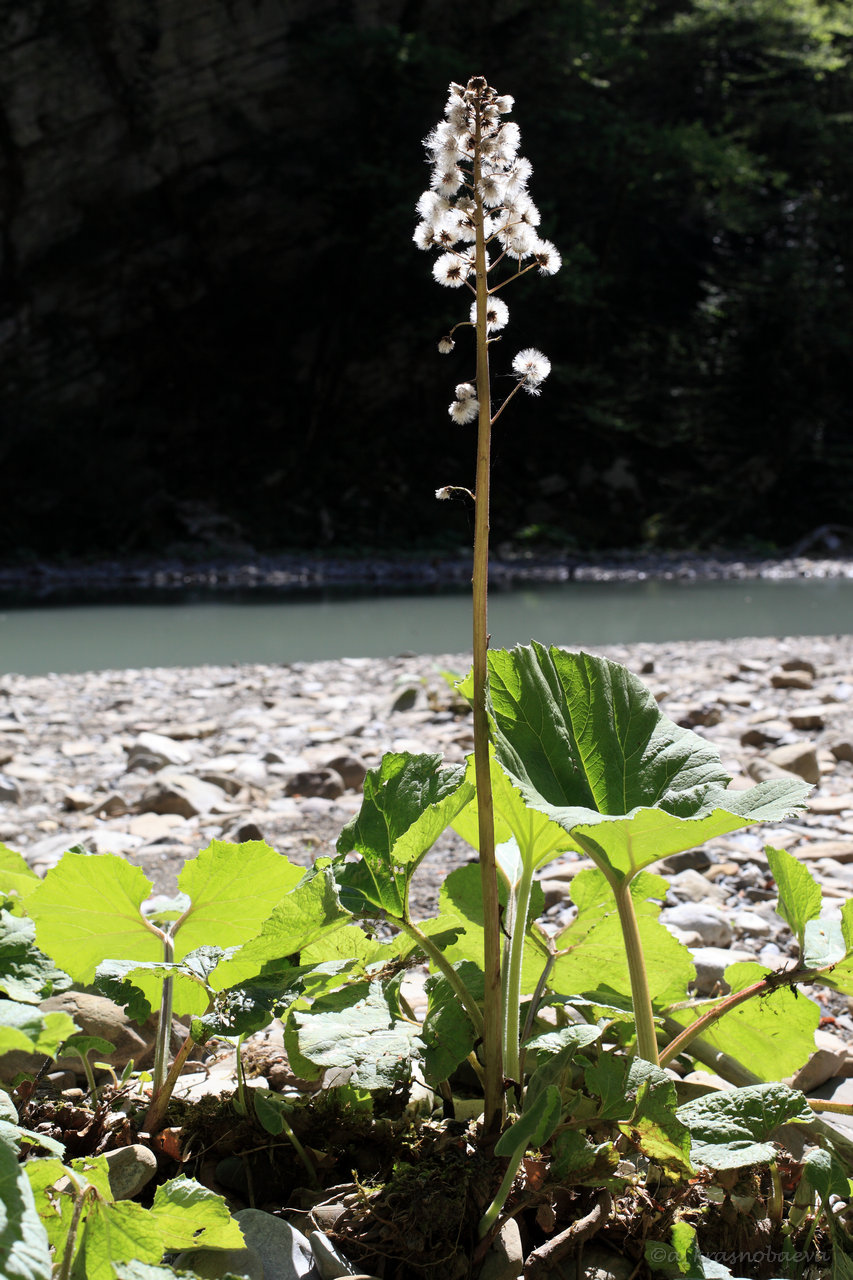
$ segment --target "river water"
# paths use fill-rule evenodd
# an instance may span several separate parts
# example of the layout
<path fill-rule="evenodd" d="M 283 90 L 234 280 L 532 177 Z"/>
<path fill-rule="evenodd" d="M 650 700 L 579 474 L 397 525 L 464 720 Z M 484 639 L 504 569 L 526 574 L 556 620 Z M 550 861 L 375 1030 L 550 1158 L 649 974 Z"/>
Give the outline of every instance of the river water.
<path fill-rule="evenodd" d="M 470 646 L 470 606 L 468 594 L 348 595 L 329 591 L 323 598 L 225 599 L 216 596 L 182 602 L 45 606 L 34 608 L 0 608 L 0 673 L 36 674 L 117 668 L 258 662 L 271 663 L 350 657 L 385 657 L 409 651 L 417 653 L 462 653 Z M 508 646 L 534 638 L 571 647 L 650 641 L 732 638 L 742 636 L 853 634 L 853 583 L 850 579 L 669 581 L 656 579 L 637 582 L 578 582 L 492 592 L 489 620 L 493 646 Z"/>

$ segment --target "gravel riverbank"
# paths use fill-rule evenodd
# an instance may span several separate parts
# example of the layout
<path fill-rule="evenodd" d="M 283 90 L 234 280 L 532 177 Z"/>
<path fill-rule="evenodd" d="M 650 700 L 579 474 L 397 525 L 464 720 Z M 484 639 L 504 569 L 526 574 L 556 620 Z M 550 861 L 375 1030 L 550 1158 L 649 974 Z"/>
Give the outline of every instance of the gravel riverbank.
<path fill-rule="evenodd" d="M 465 654 L 293 664 L 108 671 L 58 676 L 0 678 L 0 840 L 23 853 L 34 870 L 44 874 L 72 844 L 121 855 L 144 869 L 156 892 L 173 893 L 179 867 L 212 839 L 240 841 L 261 838 L 302 866 L 330 852 L 343 825 L 359 807 L 363 775 L 387 750 L 436 751 L 457 762 L 473 749 L 470 715 L 441 673 L 467 669 Z M 699 991 L 711 991 L 733 959 L 754 958 L 774 968 L 791 956 L 791 937 L 774 910 L 775 894 L 763 852 L 766 842 L 787 849 L 806 862 L 820 881 L 831 911 L 853 892 L 853 636 L 611 646 L 601 651 L 641 673 L 667 715 L 713 741 L 738 788 L 781 772 L 800 774 L 815 786 L 806 811 L 775 827 L 734 833 L 679 858 L 662 918 L 693 951 Z M 473 853 L 457 836 L 441 836 L 415 878 L 414 908 L 421 916 L 433 911 L 443 877 Z M 544 878 L 546 927 L 559 929 L 571 917 L 570 880 L 583 863 L 569 857 L 548 867 Z M 834 1075 L 853 1074 L 853 1058 L 843 1041 L 853 1037 L 853 1023 L 844 1000 L 835 1001 Z"/>

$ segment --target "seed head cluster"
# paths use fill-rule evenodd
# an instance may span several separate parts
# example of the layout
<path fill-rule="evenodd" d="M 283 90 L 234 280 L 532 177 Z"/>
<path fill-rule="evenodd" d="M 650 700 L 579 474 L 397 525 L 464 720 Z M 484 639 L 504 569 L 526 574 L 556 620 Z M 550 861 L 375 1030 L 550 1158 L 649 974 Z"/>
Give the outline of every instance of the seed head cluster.
<path fill-rule="evenodd" d="M 419 220 L 413 238 L 419 249 L 439 251 L 431 271 L 437 283 L 455 289 L 466 287 L 476 295 L 473 280 L 479 267 L 487 273 L 486 331 L 491 341 L 509 323 L 509 307 L 495 293 L 515 278 L 535 268 L 543 276 L 553 275 L 562 265 L 556 246 L 539 236 L 540 215 L 526 188 L 533 169 L 529 161 L 519 154 L 520 129 L 506 118 L 513 108 L 513 97 L 499 95 L 482 77 L 475 77 L 464 87 L 452 82 L 442 119 L 424 141 L 432 168 L 430 185 L 417 202 Z M 513 358 L 512 367 L 521 389 L 537 396 L 551 368 L 549 359 L 529 347 Z M 477 419 L 480 408 L 473 383 L 460 383 L 448 413 L 461 426 Z M 462 321 L 438 342 L 439 351 L 446 355 L 455 348 L 454 331 L 463 324 L 477 325 L 476 296 L 470 307 L 470 321 Z M 501 263 L 515 268 L 498 281 L 490 275 Z"/>

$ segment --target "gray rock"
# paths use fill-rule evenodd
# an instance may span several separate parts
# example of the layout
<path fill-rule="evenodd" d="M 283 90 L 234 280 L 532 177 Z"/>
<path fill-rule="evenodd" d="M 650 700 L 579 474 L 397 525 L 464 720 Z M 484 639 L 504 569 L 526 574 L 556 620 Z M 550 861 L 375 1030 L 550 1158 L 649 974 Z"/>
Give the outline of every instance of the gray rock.
<path fill-rule="evenodd" d="M 187 818 L 214 811 L 226 811 L 224 794 L 221 789 L 192 775 L 175 773 L 166 777 L 162 775 L 144 794 L 138 806 L 140 812 L 151 812 L 161 814 L 175 814 Z"/>
<path fill-rule="evenodd" d="M 746 910 L 734 912 L 730 918 L 732 927 L 738 935 L 747 935 L 762 938 L 769 938 L 773 931 L 773 927 L 770 920 L 754 911 Z"/>
<path fill-rule="evenodd" d="M 799 742 L 778 747 L 768 754 L 767 759 L 770 763 L 802 778 L 812 784 L 820 782 L 820 771 L 817 756 L 814 748 L 809 742 Z"/>
<path fill-rule="evenodd" d="M 671 893 L 674 901 L 679 900 L 683 902 L 720 904 L 724 901 L 727 895 L 725 890 L 720 886 L 710 881 L 696 870 L 687 869 L 672 876 L 670 880 L 670 890 L 666 897 L 669 902 Z"/>
<path fill-rule="evenodd" d="M 367 768 L 364 762 L 360 757 L 349 754 L 337 756 L 327 762 L 326 767 L 335 771 L 342 777 L 346 789 L 358 790 L 362 787 L 366 776 Z"/>
<path fill-rule="evenodd" d="M 298 795 L 310 798 L 336 799 L 344 794 L 345 788 L 343 779 L 334 769 L 328 768 L 300 771 L 289 780 L 284 789 L 286 795 Z"/>
<path fill-rule="evenodd" d="M 157 1171 L 157 1158 L 150 1149 L 140 1144 L 133 1144 L 128 1146 L 114 1149 L 105 1153 L 108 1166 L 110 1188 L 116 1200 L 131 1199 L 147 1184 Z"/>
<path fill-rule="evenodd" d="M 244 1276 L 248 1280 L 266 1280 L 266 1272 L 260 1255 L 253 1248 L 223 1249 L 203 1248 L 182 1252 L 174 1260 L 173 1267 L 178 1270 L 191 1272 L 203 1280 L 217 1280 L 226 1275 Z"/>
<path fill-rule="evenodd" d="M 837 741 L 832 744 L 829 749 L 836 760 L 840 761 L 853 762 L 853 739 L 849 738 L 845 738 Z"/>
<path fill-rule="evenodd" d="M 343 1277 L 351 1277 L 359 1273 L 359 1269 L 347 1260 L 322 1231 L 317 1230 L 310 1233 L 308 1238 L 313 1252 L 317 1268 L 323 1280 L 339 1280 Z"/>
<path fill-rule="evenodd" d="M 479 1274 L 480 1280 L 516 1280 L 522 1273 L 524 1262 L 520 1231 L 515 1218 L 510 1218 L 502 1226 L 486 1255 Z"/>
<path fill-rule="evenodd" d="M 713 946 L 706 946 L 694 949 L 691 953 L 696 970 L 695 989 L 698 995 L 708 995 L 719 989 L 727 992 L 729 988 L 723 979 L 727 966 L 738 962 L 755 960 L 755 956 L 747 951 Z"/>
<path fill-rule="evenodd" d="M 847 1076 L 849 1068 L 849 1053 L 847 1044 L 838 1037 L 819 1028 L 815 1033 L 816 1050 L 790 1081 L 791 1087 L 809 1093 L 837 1076 Z"/>
<path fill-rule="evenodd" d="M 667 907 L 662 910 L 660 917 L 661 922 L 667 925 L 674 925 L 681 930 L 698 934 L 708 946 L 724 946 L 731 941 L 732 931 L 727 919 L 714 907 L 690 903 L 686 903 L 671 907 Z"/>
<path fill-rule="evenodd" d="M 662 860 L 658 865 L 663 874 L 672 875 L 688 870 L 703 872 L 711 865 L 711 859 L 707 851 L 701 848 L 696 848 L 674 854 Z"/>
<path fill-rule="evenodd" d="M 141 732 L 129 753 L 128 765 L 129 769 L 134 767 L 131 762 L 135 755 L 147 755 L 155 757 L 162 762 L 159 768 L 167 765 L 182 766 L 189 764 L 192 758 L 192 754 L 190 750 L 167 736 L 151 732 Z"/>
<path fill-rule="evenodd" d="M 247 1208 L 233 1215 L 243 1231 L 246 1246 L 256 1252 L 262 1260 L 264 1280 L 323 1280 L 315 1264 L 313 1251 L 307 1238 L 284 1220 L 259 1210 Z"/>
<path fill-rule="evenodd" d="M 788 717 L 792 726 L 799 730 L 818 730 L 823 728 L 825 724 L 825 709 L 819 706 L 812 706 L 791 710 Z"/>
<path fill-rule="evenodd" d="M 19 803 L 21 796 L 20 790 L 15 780 L 4 774 L 0 774 L 0 803 Z"/>

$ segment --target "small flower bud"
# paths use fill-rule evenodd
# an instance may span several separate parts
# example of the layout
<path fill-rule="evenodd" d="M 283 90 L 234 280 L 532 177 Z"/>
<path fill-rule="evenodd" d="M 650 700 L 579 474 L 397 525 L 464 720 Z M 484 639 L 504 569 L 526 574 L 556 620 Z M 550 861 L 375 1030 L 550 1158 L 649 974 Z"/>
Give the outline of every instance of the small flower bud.
<path fill-rule="evenodd" d="M 441 338 L 438 344 L 438 350 L 440 354 L 449 354 L 455 348 L 455 342 L 449 335 Z"/>
<path fill-rule="evenodd" d="M 458 401 L 462 401 L 475 396 L 476 392 L 473 384 L 468 382 L 458 384 L 455 388 L 455 396 Z"/>

